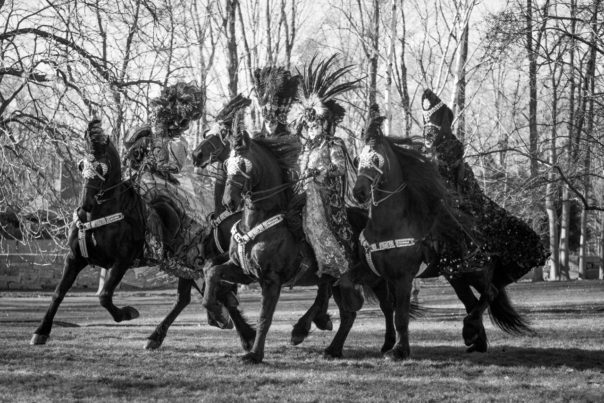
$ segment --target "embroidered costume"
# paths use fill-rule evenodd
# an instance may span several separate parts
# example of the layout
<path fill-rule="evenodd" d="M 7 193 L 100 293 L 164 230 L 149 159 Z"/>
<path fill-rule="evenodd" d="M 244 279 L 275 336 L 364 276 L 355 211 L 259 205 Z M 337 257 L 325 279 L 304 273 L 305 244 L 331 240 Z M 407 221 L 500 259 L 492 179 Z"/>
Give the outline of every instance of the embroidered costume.
<path fill-rule="evenodd" d="M 455 192 L 458 198 L 457 203 L 460 210 L 474 219 L 477 227 L 466 238 L 466 251 L 445 249 L 441 254 L 440 267 L 444 273 L 476 269 L 484 266 L 485 262 L 494 258 L 498 259 L 502 267 L 506 268 L 506 275 L 510 281 L 516 281 L 534 267 L 543 265 L 548 255 L 538 235 L 524 222 L 511 214 L 484 194 L 470 167 L 463 159 L 463 145 L 451 132 L 452 112 L 431 90 L 425 90 L 422 99 L 424 122 L 424 133 L 426 144 L 437 160 L 440 172 L 450 189 Z"/>
<path fill-rule="evenodd" d="M 190 169 L 184 170 L 187 160 L 187 145 L 181 135 L 188 128 L 190 121 L 200 118 L 203 100 L 199 88 L 192 84 L 179 83 L 163 90 L 160 97 L 152 101 L 153 108 L 150 124 L 134 129 L 124 140 L 127 150 L 125 160 L 133 180 L 138 186 L 138 191 L 147 205 L 147 249 L 144 256 L 148 263 L 158 264 L 163 271 L 185 278 L 197 278 L 201 276 L 202 239 L 209 226 L 206 219 L 212 210 L 208 195 L 201 195 L 197 192 L 202 188 Z M 166 208 L 176 217 L 168 216 L 163 222 L 160 216 L 162 210 L 166 215 Z"/>
<path fill-rule="evenodd" d="M 345 112 L 341 105 L 334 98 L 353 88 L 356 82 L 348 82 L 335 85 L 339 78 L 350 71 L 351 66 L 332 70 L 335 56 L 315 64 L 315 57 L 303 72 L 297 99 L 292 111 L 292 116 L 299 136 L 303 139 L 304 147 L 300 162 L 301 176 L 313 178 L 304 182 L 303 190 L 307 198 L 303 213 L 303 225 L 305 234 L 315 253 L 319 268 L 318 275 L 328 274 L 336 278 L 350 269 L 353 263 L 353 246 L 352 229 L 348 221 L 345 203 L 346 159 L 346 151 L 343 141 L 335 136 L 336 125 L 343 120 Z"/>

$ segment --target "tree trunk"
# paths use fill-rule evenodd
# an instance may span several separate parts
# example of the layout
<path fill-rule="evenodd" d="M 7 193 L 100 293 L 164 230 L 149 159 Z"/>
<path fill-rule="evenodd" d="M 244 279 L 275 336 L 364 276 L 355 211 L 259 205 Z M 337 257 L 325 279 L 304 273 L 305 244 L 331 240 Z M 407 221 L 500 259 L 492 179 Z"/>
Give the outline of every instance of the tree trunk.
<path fill-rule="evenodd" d="M 408 89 L 407 74 L 407 68 L 405 59 L 406 55 L 406 24 L 404 8 L 404 0 L 400 0 L 400 7 L 402 27 L 400 42 L 401 42 L 400 69 L 400 91 L 401 101 L 405 117 L 405 137 L 410 137 L 411 133 L 412 121 L 410 103 L 410 98 Z"/>
<path fill-rule="evenodd" d="M 533 23 L 532 10 L 532 0 L 527 0 L 526 7 L 526 26 L 527 30 L 526 47 L 529 63 L 529 143 L 530 165 L 530 174 L 531 178 L 535 178 L 538 174 L 537 155 L 537 144 L 538 140 L 537 121 L 537 67 L 536 52 L 533 46 L 533 36 L 532 27 Z"/>
<path fill-rule="evenodd" d="M 457 119 L 456 130 L 456 134 L 461 143 L 465 145 L 465 109 L 466 77 L 465 66 L 467 61 L 468 47 L 469 23 L 469 18 L 463 28 L 463 29 L 460 41 L 457 58 L 457 76 L 453 104 L 453 112 Z"/>
<path fill-rule="evenodd" d="M 369 77 L 368 100 L 367 108 L 376 103 L 377 95 L 377 75 L 379 51 L 379 11 L 380 9 L 379 0 L 373 0 L 372 38 L 371 55 L 369 62 Z"/>
<path fill-rule="evenodd" d="M 234 98 L 238 92 L 238 54 L 237 49 L 236 26 L 236 12 L 238 5 L 238 0 L 226 0 L 227 28 L 228 26 L 227 37 L 227 67 L 229 78 L 229 82 L 228 86 L 230 98 Z"/>
<path fill-rule="evenodd" d="M 569 80 L 570 84 L 568 129 L 567 156 L 567 168 L 572 170 L 575 152 L 573 145 L 576 137 L 575 118 L 575 93 L 576 89 L 575 74 L 575 42 L 574 37 L 576 30 L 576 0 L 571 0 L 570 5 L 571 9 L 570 30 L 571 35 L 570 37 L 569 66 Z M 560 279 L 563 278 L 569 279 L 570 268 L 569 267 L 569 258 L 570 252 L 569 248 L 570 204 L 570 191 L 568 185 L 564 183 L 562 191 L 562 207 L 560 237 Z"/>
<path fill-rule="evenodd" d="M 596 45 L 596 34 L 598 29 L 597 22 L 598 11 L 600 0 L 593 0 L 591 44 L 590 55 L 586 68 L 584 87 L 584 97 L 586 106 L 585 121 L 585 138 L 589 139 L 593 138 L 594 116 L 595 81 Z M 587 231 L 589 215 L 587 210 L 584 205 L 581 217 L 581 240 L 579 258 L 579 278 L 586 279 L 586 259 L 588 251 L 588 235 Z M 585 199 L 589 201 L 589 195 L 591 188 L 590 178 L 591 158 L 591 147 L 588 145 L 585 149 L 583 185 Z"/>
<path fill-rule="evenodd" d="M 396 37 L 396 25 L 397 21 L 396 4 L 396 0 L 391 0 L 391 17 L 390 38 L 387 69 L 385 98 L 387 122 L 385 126 L 385 133 L 388 137 L 392 131 L 392 94 L 393 96 L 392 89 L 393 61 L 394 60 Z"/>

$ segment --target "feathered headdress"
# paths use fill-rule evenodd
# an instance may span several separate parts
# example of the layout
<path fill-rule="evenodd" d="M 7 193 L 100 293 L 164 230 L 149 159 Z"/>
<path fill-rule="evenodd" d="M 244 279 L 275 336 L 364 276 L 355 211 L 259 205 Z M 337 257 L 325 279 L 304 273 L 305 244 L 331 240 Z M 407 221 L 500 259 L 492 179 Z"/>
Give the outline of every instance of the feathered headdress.
<path fill-rule="evenodd" d="M 233 129 L 233 131 L 238 131 L 243 128 L 244 120 L 243 113 L 245 109 L 251 104 L 251 100 L 241 94 L 239 94 L 226 103 L 218 113 L 215 120 L 218 125 L 225 126 Z"/>
<path fill-rule="evenodd" d="M 301 74 L 302 78 L 298 91 L 297 97 L 297 101 L 292 111 L 292 119 L 299 124 L 303 121 L 310 122 L 319 119 L 328 120 L 335 123 L 341 122 L 345 114 L 345 109 L 334 99 L 338 96 L 354 88 L 359 80 L 344 82 L 336 85 L 337 81 L 352 70 L 353 66 L 351 65 L 333 69 L 337 55 L 333 55 L 329 59 L 321 61 L 315 64 L 316 56 L 312 58 L 309 64 Z"/>
<path fill-rule="evenodd" d="M 299 76 L 292 76 L 290 72 L 282 67 L 271 66 L 260 69 L 255 69 L 254 74 L 255 87 L 257 94 L 259 103 L 262 109 L 262 113 L 264 118 L 269 121 L 278 121 L 285 124 L 287 123 L 287 114 L 296 95 L 299 81 Z"/>
<path fill-rule="evenodd" d="M 187 129 L 191 121 L 198 120 L 202 115 L 204 100 L 202 90 L 194 83 L 189 83 L 179 82 L 163 89 L 160 96 L 151 101 L 151 106 L 156 108 L 154 119 L 158 125 L 162 127 L 165 132 L 161 134 L 170 137 L 177 136 Z"/>

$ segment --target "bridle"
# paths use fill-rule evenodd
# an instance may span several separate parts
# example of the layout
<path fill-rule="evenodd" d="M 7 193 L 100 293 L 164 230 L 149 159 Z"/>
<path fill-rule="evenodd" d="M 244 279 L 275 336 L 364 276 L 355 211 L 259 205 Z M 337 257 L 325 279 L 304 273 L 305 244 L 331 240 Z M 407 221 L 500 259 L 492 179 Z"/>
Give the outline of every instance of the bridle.
<path fill-rule="evenodd" d="M 109 172 L 111 167 L 109 163 L 97 161 L 94 157 L 90 156 L 79 161 L 84 164 L 82 171 L 82 175 L 87 181 L 83 188 L 88 189 L 95 190 L 98 192 L 93 196 L 98 206 L 111 199 L 111 197 L 103 199 L 105 194 L 121 185 L 125 181 L 121 180 L 112 186 L 104 187 L 107 179 L 106 176 Z M 99 178 L 102 184 L 99 186 L 91 184 L 90 180 Z M 103 173 L 98 172 L 97 167 L 101 167 Z"/>
<path fill-rule="evenodd" d="M 227 145 L 225 138 L 227 137 L 228 133 L 227 129 L 222 129 L 217 133 L 205 138 L 202 147 L 206 145 L 206 144 L 212 148 L 209 152 L 210 156 L 208 162 L 204 166 L 214 163 L 219 161 L 219 156 L 224 150 Z M 224 136 L 222 135 L 224 131 Z M 219 140 L 219 142 L 215 140 Z"/>
<path fill-rule="evenodd" d="M 391 163 L 386 159 L 373 149 L 375 142 L 371 141 L 362 152 L 359 157 L 358 176 L 368 179 L 370 183 L 371 204 L 375 207 L 379 206 L 383 202 L 404 190 L 406 187 L 406 183 L 404 182 L 392 191 L 381 188 L 387 182 L 384 178 L 384 172 L 383 168 L 385 163 Z M 376 173 L 373 177 L 361 169 L 372 170 L 376 171 Z M 380 199 L 376 199 L 376 191 L 387 195 Z"/>
<path fill-rule="evenodd" d="M 248 172 L 252 170 L 252 164 L 250 160 L 239 155 L 233 154 L 224 162 L 224 167 L 227 174 L 227 182 L 233 184 L 240 190 L 241 194 L 244 199 L 251 199 L 252 191 L 251 193 L 250 184 L 252 177 Z M 244 178 L 242 182 L 235 179 L 238 175 Z M 244 165 L 246 169 L 241 169 Z"/>

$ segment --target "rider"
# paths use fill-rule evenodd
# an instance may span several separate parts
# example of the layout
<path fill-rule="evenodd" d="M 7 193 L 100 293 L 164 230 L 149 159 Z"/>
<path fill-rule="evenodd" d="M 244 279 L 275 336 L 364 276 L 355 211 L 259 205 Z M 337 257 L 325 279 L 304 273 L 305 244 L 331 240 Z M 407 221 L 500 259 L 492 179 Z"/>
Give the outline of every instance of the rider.
<path fill-rule="evenodd" d="M 445 250 L 440 262 L 441 267 L 454 272 L 471 270 L 482 267 L 492 258 L 496 258 L 506 270 L 506 275 L 514 282 L 532 268 L 544 264 L 547 254 L 539 237 L 526 223 L 509 213 L 484 194 L 469 165 L 463 160 L 464 145 L 453 135 L 451 128 L 453 113 L 432 90 L 426 89 L 422 96 L 422 103 L 426 144 L 438 162 L 440 172 L 450 189 L 454 191 L 458 199 L 457 206 L 462 212 L 475 220 L 480 231 L 466 231 L 465 251 L 457 251 Z"/>
<path fill-rule="evenodd" d="M 216 135 L 224 145 L 228 140 L 232 133 L 232 127 L 235 121 L 239 122 L 243 122 L 245 109 L 251 104 L 251 100 L 240 93 L 223 106 L 223 108 L 217 114 L 213 125 L 210 129 L 204 136 L 208 137 Z M 214 190 L 214 216 L 224 210 L 222 203 L 222 198 L 224 191 L 226 176 L 226 172 L 222 163 L 218 163 L 212 170 L 212 174 L 216 180 Z"/>
<path fill-rule="evenodd" d="M 318 275 L 329 275 L 339 280 L 339 287 L 355 291 L 355 304 L 362 304 L 362 295 L 359 289 L 354 286 L 349 276 L 341 276 L 353 267 L 353 234 L 347 215 L 345 203 L 346 165 L 346 150 L 343 140 L 335 136 L 336 127 L 343 119 L 346 111 L 334 98 L 351 89 L 356 85 L 356 81 L 337 84 L 338 78 L 350 70 L 350 66 L 333 70 L 334 56 L 315 65 L 315 57 L 311 60 L 310 65 L 304 71 L 297 101 L 292 110 L 292 116 L 296 126 L 297 133 L 305 145 L 300 159 L 301 177 L 313 177 L 304 183 L 303 190 L 306 196 L 306 204 L 303 211 L 303 225 L 306 237 L 312 246 L 319 266 Z"/>
<path fill-rule="evenodd" d="M 254 136 L 257 137 L 273 137 L 288 136 L 292 134 L 288 125 L 287 118 L 293 102 L 296 97 L 300 76 L 292 76 L 290 71 L 282 67 L 273 66 L 269 66 L 261 69 L 256 69 L 254 73 L 254 82 L 259 106 L 260 106 L 263 119 L 263 125 L 261 131 Z"/>
<path fill-rule="evenodd" d="M 197 223 L 204 223 L 206 207 L 202 205 L 202 200 L 189 189 L 185 189 L 181 183 L 185 178 L 179 175 L 187 161 L 187 145 L 182 136 L 189 126 L 190 122 L 201 117 L 203 102 L 202 92 L 196 85 L 180 82 L 163 90 L 160 96 L 151 102 L 152 110 L 148 124 L 134 129 L 124 139 L 126 150 L 125 162 L 132 173 L 138 173 L 139 192 L 148 205 L 147 214 L 147 223 L 149 235 L 148 244 L 149 249 L 146 257 L 160 263 L 166 258 L 164 224 L 152 203 L 159 198 L 164 198 L 177 205 L 181 211 L 191 215 Z"/>

